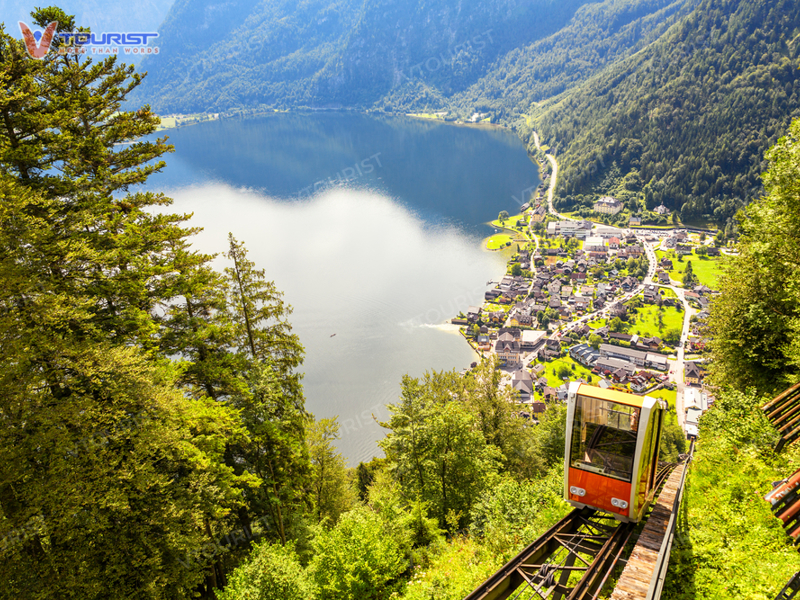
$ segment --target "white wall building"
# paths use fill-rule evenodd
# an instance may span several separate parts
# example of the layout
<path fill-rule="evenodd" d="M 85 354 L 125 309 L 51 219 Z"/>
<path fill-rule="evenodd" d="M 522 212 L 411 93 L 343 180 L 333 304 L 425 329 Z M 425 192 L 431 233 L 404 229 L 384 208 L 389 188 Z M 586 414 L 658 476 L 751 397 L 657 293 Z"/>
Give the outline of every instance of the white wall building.
<path fill-rule="evenodd" d="M 594 211 L 603 214 L 615 215 L 622 211 L 623 207 L 622 203 L 613 197 L 606 196 L 599 199 L 594 205 Z"/>

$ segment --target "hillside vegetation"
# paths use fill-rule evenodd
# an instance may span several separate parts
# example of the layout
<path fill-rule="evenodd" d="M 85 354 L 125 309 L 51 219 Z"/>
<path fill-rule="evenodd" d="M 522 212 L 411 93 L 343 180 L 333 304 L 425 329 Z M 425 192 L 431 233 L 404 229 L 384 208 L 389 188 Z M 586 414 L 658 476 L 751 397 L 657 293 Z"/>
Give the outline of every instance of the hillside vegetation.
<path fill-rule="evenodd" d="M 785 132 L 791 119 L 800 115 L 800 49 L 795 41 L 800 31 L 800 5 L 790 0 L 706 0 L 651 46 L 609 68 L 563 96 L 552 99 L 533 112 L 533 120 L 544 140 L 557 149 L 565 176 L 559 181 L 557 206 L 566 207 L 591 203 L 598 195 L 610 191 L 608 183 L 600 185 L 604 175 L 613 165 L 620 168 L 625 192 L 622 198 L 630 208 L 652 208 L 660 204 L 679 211 L 684 220 L 703 217 L 725 222 L 746 202 L 759 195 L 764 152 Z"/>
<path fill-rule="evenodd" d="M 715 407 L 700 419 L 701 436 L 690 469 L 663 595 L 663 600 L 708 600 L 720 598 L 746 598 L 750 600 L 773 600 L 800 566 L 800 555 L 763 497 L 771 488 L 771 482 L 783 479 L 800 467 L 800 451 L 796 448 L 777 456 L 771 451 L 778 437 L 759 409 L 765 399 L 755 394 L 730 391 L 719 396 Z"/>

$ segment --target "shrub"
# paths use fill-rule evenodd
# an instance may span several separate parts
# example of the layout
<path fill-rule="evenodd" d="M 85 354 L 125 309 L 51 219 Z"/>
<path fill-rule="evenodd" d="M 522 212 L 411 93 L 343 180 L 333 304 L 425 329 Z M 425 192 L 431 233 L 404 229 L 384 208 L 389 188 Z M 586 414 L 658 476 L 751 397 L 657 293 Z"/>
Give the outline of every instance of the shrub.
<path fill-rule="evenodd" d="M 343 515 L 336 527 L 329 531 L 320 530 L 314 543 L 315 555 L 309 567 L 312 579 L 318 589 L 317 596 L 318 600 L 358 600 L 387 596 L 397 585 L 398 578 L 408 567 L 408 560 L 404 550 L 405 542 L 386 530 L 379 516 L 368 508 L 357 508 Z"/>
<path fill-rule="evenodd" d="M 228 584 L 223 591 L 217 592 L 217 599 L 222 600 L 306 600 L 313 596 L 313 584 L 309 581 L 291 545 L 284 547 L 278 544 L 262 543 L 254 547 L 250 555 L 250 559 L 235 570 L 229 578 Z"/>

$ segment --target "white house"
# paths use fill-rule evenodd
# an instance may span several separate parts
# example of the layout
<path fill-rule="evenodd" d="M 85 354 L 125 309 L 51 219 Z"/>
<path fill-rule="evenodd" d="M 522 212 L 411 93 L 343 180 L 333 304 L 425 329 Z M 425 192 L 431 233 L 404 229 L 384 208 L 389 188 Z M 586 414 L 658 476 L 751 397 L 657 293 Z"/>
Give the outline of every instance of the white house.
<path fill-rule="evenodd" d="M 615 215 L 623 209 L 622 203 L 613 197 L 606 196 L 599 199 L 594 205 L 594 211 L 603 214 Z"/>

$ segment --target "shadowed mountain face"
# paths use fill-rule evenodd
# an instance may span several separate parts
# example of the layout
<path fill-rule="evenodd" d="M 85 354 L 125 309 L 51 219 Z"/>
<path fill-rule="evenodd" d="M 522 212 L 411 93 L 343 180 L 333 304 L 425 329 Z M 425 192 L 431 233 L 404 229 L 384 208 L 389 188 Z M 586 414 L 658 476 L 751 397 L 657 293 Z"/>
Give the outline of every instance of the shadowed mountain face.
<path fill-rule="evenodd" d="M 433 99 L 466 89 L 489 71 L 496 60 L 515 49 L 556 32 L 566 24 L 585 0 L 442 0 L 432 5 L 421 0 L 383 0 L 375 3 L 352 0 L 310 0 L 305 2 L 238 0 L 221 4 L 203 0 L 179 0 L 173 7 L 162 29 L 161 53 L 143 64 L 150 74 L 142 94 L 158 111 L 211 111 L 260 106 L 371 106 L 397 88 Z"/>

